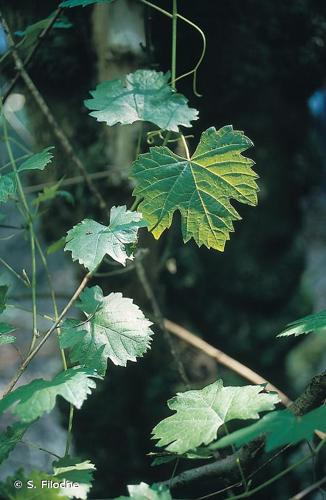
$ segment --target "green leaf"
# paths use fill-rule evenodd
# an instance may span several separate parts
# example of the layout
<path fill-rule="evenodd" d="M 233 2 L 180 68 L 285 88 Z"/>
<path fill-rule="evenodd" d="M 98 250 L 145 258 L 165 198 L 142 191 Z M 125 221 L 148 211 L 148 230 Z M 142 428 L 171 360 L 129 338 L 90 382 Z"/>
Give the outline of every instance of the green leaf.
<path fill-rule="evenodd" d="M 231 433 L 210 446 L 211 449 L 217 449 L 232 445 L 241 446 L 266 433 L 266 451 L 270 451 L 276 448 L 289 444 L 294 444 L 303 440 L 311 440 L 315 430 L 326 432 L 326 406 L 324 405 L 302 416 L 296 416 L 289 410 L 274 411 L 266 415 L 256 423 Z"/>
<path fill-rule="evenodd" d="M 16 193 L 17 186 L 16 177 L 14 173 L 8 173 L 10 174 L 5 174 L 1 176 L 0 177 L 0 203 L 5 203 L 11 198 L 15 197 Z"/>
<path fill-rule="evenodd" d="M 141 484 L 135 485 L 129 485 L 128 487 L 129 497 L 123 496 L 118 497 L 114 500 L 125 500 L 129 498 L 136 500 L 172 500 L 171 494 L 168 489 L 162 486 L 155 485 L 151 486 L 143 482 L 139 483 Z"/>
<path fill-rule="evenodd" d="M 7 323 L 0 322 L 0 345 L 12 343 L 16 341 L 16 336 L 8 335 L 16 330 L 17 329 Z"/>
<path fill-rule="evenodd" d="M 67 401 L 79 409 L 84 401 L 96 385 L 91 377 L 99 378 L 95 371 L 89 370 L 73 368 L 59 374 L 49 381 L 41 379 L 37 379 L 26 385 L 22 386 L 6 395 L 0 402 L 0 414 L 10 409 L 12 413 L 16 416 L 23 422 L 31 422 L 41 416 L 46 412 L 50 412 L 55 406 L 57 396 L 61 396 Z"/>
<path fill-rule="evenodd" d="M 156 457 L 152 460 L 151 466 L 157 466 L 162 464 L 171 462 L 181 458 L 184 459 L 188 459 L 192 460 L 195 459 L 206 460 L 214 457 L 213 452 L 209 448 L 205 447 L 200 447 L 183 454 L 182 455 L 165 451 L 162 453 L 150 453 L 147 455 Z"/>
<path fill-rule="evenodd" d="M 214 383 L 205 387 L 201 390 L 191 390 L 183 393 L 179 393 L 173 398 L 168 401 L 168 407 L 177 413 L 161 421 L 153 430 L 153 439 L 159 439 L 157 446 L 165 446 L 168 451 L 181 454 L 194 449 L 203 444 L 208 444 L 216 439 L 218 429 L 224 424 L 231 420 L 238 419 L 258 419 L 260 412 L 272 410 L 279 399 L 275 393 L 262 393 L 263 386 L 223 387 L 223 381 L 219 380 Z"/>
<path fill-rule="evenodd" d="M 306 316 L 291 323 L 287 325 L 287 326 L 279 335 L 278 333 L 277 337 L 291 336 L 290 335 L 298 336 L 302 334 L 307 334 L 314 331 L 322 329 L 326 327 L 326 309 L 319 312 L 311 315 Z"/>
<path fill-rule="evenodd" d="M 44 202 L 53 200 L 58 194 L 58 190 L 62 182 L 62 179 L 55 184 L 51 186 L 45 186 L 42 192 L 39 193 L 37 197 L 33 200 L 33 205 L 39 205 L 39 204 Z"/>
<path fill-rule="evenodd" d="M 25 49 L 35 44 L 39 36 L 46 27 L 48 26 L 51 19 L 54 15 L 53 13 L 46 18 L 40 20 L 28 26 L 23 30 L 14 32 L 19 37 L 23 37 L 23 40 L 18 43 L 18 45 L 21 49 L 22 45 Z M 60 15 L 60 18 L 55 21 L 53 25 L 53 29 L 62 28 L 66 29 L 71 27 L 72 25 L 65 16 Z"/>
<path fill-rule="evenodd" d="M 172 454 L 159 455 L 154 458 L 150 465 L 153 466 L 158 466 L 163 464 L 170 463 L 178 459 L 179 457 L 178 455 L 174 454 L 170 453 Z M 148 455 L 152 455 L 154 454 L 150 454 Z"/>
<path fill-rule="evenodd" d="M 20 442 L 29 425 L 24 423 L 15 423 L 9 427 L 4 432 L 0 434 L 0 464 L 7 459 L 10 453 L 15 447 L 18 442 Z"/>
<path fill-rule="evenodd" d="M 57 483 L 58 479 L 42 471 L 35 471 L 29 472 L 25 477 L 25 473 L 21 470 L 18 470 L 13 476 L 9 477 L 3 482 L 0 483 L 0 495 L 1 499 L 10 500 L 69 500 L 69 497 L 64 493 L 63 488 L 57 488 L 51 487 L 51 481 Z M 17 484 L 17 480 L 21 482 L 21 488 L 15 488 L 14 484 Z M 29 484 L 33 486 L 28 487 L 27 481 L 33 481 Z"/>
<path fill-rule="evenodd" d="M 66 241 L 66 237 L 64 236 L 58 240 L 54 242 L 50 245 L 47 248 L 47 254 L 50 255 L 65 247 Z"/>
<path fill-rule="evenodd" d="M 182 95 L 176 92 L 168 83 L 170 79 L 170 73 L 164 73 L 151 70 L 138 70 L 121 79 L 106 81 L 99 84 L 94 91 L 91 91 L 92 99 L 86 100 L 85 104 L 88 109 L 94 110 L 89 114 L 101 122 L 105 122 L 110 126 L 120 123 L 124 125 L 133 123 L 140 120 L 153 123 L 161 129 L 178 132 L 179 126 L 192 127 L 190 122 L 197 119 L 198 111 L 188 106 L 188 100 Z"/>
<path fill-rule="evenodd" d="M 60 7 L 69 8 L 81 6 L 84 7 L 92 4 L 99 3 L 99 4 L 104 3 L 110 3 L 115 0 L 66 0 L 62 2 L 61 2 L 59 6 Z"/>
<path fill-rule="evenodd" d="M 31 170 L 43 170 L 51 161 L 53 157 L 53 153 L 50 151 L 55 148 L 52 146 L 48 147 L 40 152 L 32 155 L 19 166 L 18 170 L 19 172 Z"/>
<path fill-rule="evenodd" d="M 6 308 L 6 304 L 8 291 L 8 286 L 6 285 L 1 285 L 0 288 L 0 313 L 3 313 Z"/>
<path fill-rule="evenodd" d="M 39 193 L 37 197 L 33 200 L 33 205 L 34 205 L 38 206 L 41 202 L 42 203 L 53 200 L 57 197 L 61 197 L 65 199 L 67 201 L 72 204 L 74 203 L 74 199 L 72 195 L 68 192 L 63 190 L 59 190 L 59 188 L 63 180 L 64 179 L 60 179 L 56 184 L 49 186 L 44 187 L 43 191 Z"/>
<path fill-rule="evenodd" d="M 84 290 L 80 295 L 79 300 L 76 304 L 77 309 L 78 308 L 88 316 L 92 316 L 103 307 L 103 293 L 102 289 L 98 286 L 90 287 L 84 289 Z"/>
<path fill-rule="evenodd" d="M 57 479 L 69 481 L 74 483 L 78 483 L 78 487 L 67 487 L 63 488 L 63 491 L 67 496 L 86 500 L 93 480 L 93 473 L 96 468 L 89 460 L 83 461 L 76 457 L 66 456 L 53 463 L 54 474 Z"/>
<path fill-rule="evenodd" d="M 229 233 L 234 231 L 233 222 L 242 218 L 230 203 L 230 199 L 252 206 L 256 205 L 258 188 L 255 179 L 259 176 L 250 168 L 254 163 L 251 159 L 244 157 L 240 153 L 252 146 L 252 142 L 241 131 L 234 131 L 231 125 L 224 127 L 217 131 L 212 127 L 204 132 L 197 148 L 190 160 L 173 153 L 168 147 L 150 147 L 150 152 L 139 156 L 133 164 L 131 177 L 136 180 L 136 187 L 133 194 L 140 200 L 139 210 L 147 221 L 155 238 L 159 238 L 163 231 L 171 225 L 175 211 L 179 210 L 181 214 L 183 239 L 185 243 L 193 237 L 197 244 L 223 251 L 226 241 L 230 239 Z"/>
<path fill-rule="evenodd" d="M 105 226 L 87 218 L 67 232 L 65 251 L 71 251 L 73 260 L 77 260 L 90 271 L 94 271 L 101 262 L 106 254 L 116 261 L 125 266 L 126 259 L 133 260 L 132 249 L 137 240 L 138 229 L 147 225 L 144 221 L 141 214 L 137 212 L 128 211 L 125 205 L 111 208 L 110 215 L 110 226 Z"/>
<path fill-rule="evenodd" d="M 146 352 L 150 345 L 152 332 L 150 328 L 151 322 L 147 320 L 140 309 L 133 303 L 132 299 L 124 298 L 121 293 L 112 293 L 104 297 L 99 285 L 85 290 L 81 295 L 78 307 L 84 311 L 87 319 L 81 322 L 73 319 L 65 320 L 61 328 L 60 341 L 61 348 L 71 348 L 70 357 L 71 361 L 79 363 L 83 366 L 96 369 L 101 374 L 105 374 L 108 357 L 115 365 L 126 366 L 127 361 L 136 361 L 136 357 L 141 357 Z"/>

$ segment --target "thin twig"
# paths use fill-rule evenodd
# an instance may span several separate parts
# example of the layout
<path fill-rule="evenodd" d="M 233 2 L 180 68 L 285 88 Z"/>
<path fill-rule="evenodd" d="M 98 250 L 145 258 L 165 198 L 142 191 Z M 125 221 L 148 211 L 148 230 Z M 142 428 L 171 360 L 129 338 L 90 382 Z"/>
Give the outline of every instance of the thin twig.
<path fill-rule="evenodd" d="M 56 329 L 63 318 L 72 306 L 86 286 L 88 282 L 92 277 L 92 273 L 88 272 L 84 277 L 82 281 L 73 295 L 65 307 L 62 311 L 57 319 L 48 331 L 44 335 L 37 346 L 33 350 L 26 358 L 18 370 L 16 374 L 13 378 L 4 394 L 4 396 L 10 392 L 16 384 L 19 379 L 29 364 L 42 347 L 46 342 L 53 332 Z"/>
<path fill-rule="evenodd" d="M 56 185 L 58 182 L 58 180 L 54 181 L 50 181 L 31 186 L 24 188 L 24 193 L 32 193 L 42 191 L 46 187 L 50 187 Z M 59 187 L 64 187 L 74 185 L 76 185 L 80 183 L 85 182 L 85 177 L 80 175 L 81 176 L 75 176 L 62 180 Z M 88 176 L 91 180 L 100 180 L 106 178 L 111 175 L 109 170 L 107 171 L 97 172 L 93 173 L 89 173 Z"/>
<path fill-rule="evenodd" d="M 183 21 L 194 28 L 200 33 L 202 40 L 203 44 L 201 54 L 196 64 L 193 69 L 187 72 L 172 80 L 172 84 L 181 79 L 192 74 L 194 75 L 193 80 L 193 90 L 194 94 L 198 97 L 202 97 L 202 95 L 198 93 L 197 88 L 197 73 L 200 66 L 204 58 L 206 51 L 206 37 L 204 33 L 199 26 L 194 23 L 188 19 L 176 12 L 176 17 Z M 169 18 L 173 18 L 173 14 L 157 5 L 152 3 L 147 0 L 139 0 L 144 4 L 158 11 Z"/>
<path fill-rule="evenodd" d="M 300 500 L 309 494 L 316 489 L 321 487 L 326 481 L 326 475 L 325 477 L 311 485 L 301 491 L 292 497 L 291 498 L 290 500 Z"/>
<path fill-rule="evenodd" d="M 50 451 L 31 442 L 25 440 L 21 440 L 20 443 L 29 447 L 31 447 L 39 450 L 40 451 L 44 452 L 53 456 L 58 459 L 62 458 L 61 457 L 53 452 Z"/>
<path fill-rule="evenodd" d="M 189 381 L 187 376 L 180 356 L 166 327 L 164 319 L 153 290 L 149 281 L 146 275 L 145 269 L 141 260 L 137 259 L 135 261 L 136 271 L 140 282 L 151 305 L 155 318 L 156 322 L 162 331 L 171 352 L 173 358 L 175 362 L 181 379 L 187 388 L 189 388 Z"/>
<path fill-rule="evenodd" d="M 19 55 L 15 49 L 13 49 L 12 53 L 17 69 L 18 69 L 23 80 L 30 93 L 34 99 L 57 139 L 66 153 L 84 178 L 87 185 L 91 192 L 97 200 L 102 211 L 106 214 L 107 208 L 106 202 L 90 178 L 84 165 L 76 154 L 69 139 L 60 127 L 49 108 L 47 104 L 30 77 L 26 71 L 23 63 Z M 14 46 L 14 43 L 7 23 L 0 11 L 0 20 L 6 33 L 10 46 Z"/>
<path fill-rule="evenodd" d="M 26 68 L 31 61 L 42 42 L 47 35 L 50 31 L 63 10 L 62 8 L 58 8 L 55 12 L 53 16 L 50 20 L 48 24 L 39 35 L 36 43 L 31 50 L 23 62 L 23 66 Z M 17 67 L 16 73 L 7 90 L 2 98 L 4 104 L 14 88 L 21 76 L 21 72 Z M 18 50 L 15 44 L 9 50 Z"/>
<path fill-rule="evenodd" d="M 219 363 L 237 373 L 252 383 L 260 385 L 262 384 L 266 385 L 266 389 L 268 390 L 277 392 L 282 403 L 287 407 L 292 403 L 288 396 L 279 389 L 264 378 L 249 368 L 220 350 L 214 347 L 199 337 L 190 332 L 189 330 L 167 319 L 164 319 L 165 328 L 171 333 L 191 345 L 205 353 L 209 356 L 213 358 Z"/>
<path fill-rule="evenodd" d="M 302 459 L 295 463 L 290 465 L 290 466 L 263 483 L 260 484 L 256 487 L 242 494 L 236 495 L 228 498 L 231 500 L 236 500 L 250 497 L 268 486 L 276 481 L 296 468 L 312 458 L 317 455 L 324 444 L 323 440 L 318 446 L 315 451 L 304 456 Z"/>
<path fill-rule="evenodd" d="M 0 258 L 0 263 L 5 267 L 18 279 L 23 283 L 24 283 L 25 286 L 29 287 L 29 285 L 20 275 L 20 274 L 15 271 L 4 259 Z"/>

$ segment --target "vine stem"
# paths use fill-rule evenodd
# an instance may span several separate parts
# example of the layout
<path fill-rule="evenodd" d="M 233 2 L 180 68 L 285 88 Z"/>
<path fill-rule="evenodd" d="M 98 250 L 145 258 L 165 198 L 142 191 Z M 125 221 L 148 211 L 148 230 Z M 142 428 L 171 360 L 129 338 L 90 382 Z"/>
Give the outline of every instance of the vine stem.
<path fill-rule="evenodd" d="M 322 447 L 325 443 L 325 440 L 320 442 L 316 449 L 313 452 L 306 455 L 300 460 L 282 471 L 263 483 L 254 488 L 243 493 L 238 495 L 233 496 L 228 498 L 228 500 L 237 500 L 243 498 L 247 498 L 257 493 L 263 489 L 279 479 L 310 459 L 317 455 Z"/>
<path fill-rule="evenodd" d="M 36 278 L 36 265 L 35 242 L 35 234 L 33 224 L 31 221 L 30 226 L 30 241 L 31 247 L 32 269 L 32 283 L 31 281 L 32 289 L 32 315 L 33 333 L 32 340 L 29 351 L 30 353 L 33 348 L 38 337 L 37 322 L 37 315 L 36 292 L 37 283 Z"/>
<path fill-rule="evenodd" d="M 207 45 L 205 33 L 201 29 L 200 27 L 188 19 L 178 14 L 178 17 L 198 31 L 202 39 L 202 51 L 200 56 L 196 64 L 193 69 L 177 77 L 175 81 L 178 81 L 184 78 L 193 74 L 193 93 L 198 97 L 202 97 L 202 94 L 199 93 L 197 89 L 197 73 L 200 66 L 205 56 Z"/>
<path fill-rule="evenodd" d="M 32 318 L 33 327 L 31 344 L 28 352 L 31 352 L 36 342 L 38 336 L 37 325 L 37 313 L 36 290 L 36 267 L 35 244 L 35 235 L 33 223 L 33 217 L 28 205 L 27 199 L 23 190 L 18 170 L 9 139 L 6 118 L 3 111 L 3 127 L 4 136 L 9 158 L 16 180 L 21 203 L 22 205 L 22 212 L 28 226 L 30 239 L 32 266 L 32 280 L 31 284 L 32 294 Z M 1 112 L 4 109 L 1 106 Z"/>
<path fill-rule="evenodd" d="M 190 20 L 178 13 L 175 16 L 195 29 L 200 33 L 202 40 L 203 45 L 202 46 L 202 51 L 200 56 L 196 64 L 193 69 L 181 75 L 175 79 L 174 83 L 179 80 L 188 76 L 192 74 L 194 75 L 193 82 L 193 90 L 194 94 L 198 97 L 202 97 L 197 90 L 197 73 L 200 66 L 204 58 L 206 51 L 206 38 L 204 33 L 199 26 L 194 23 Z M 162 14 L 170 18 L 173 18 L 173 14 L 147 0 L 138 0 L 142 3 L 158 11 Z"/>
<path fill-rule="evenodd" d="M 173 0 L 172 26 L 172 44 L 171 65 L 171 85 L 173 89 L 176 89 L 176 71 L 177 49 L 177 18 L 178 14 L 177 9 L 177 0 Z"/>
<path fill-rule="evenodd" d="M 4 259 L 0 258 L 0 263 L 5 267 L 18 279 L 26 286 L 29 287 L 29 284 L 23 279 L 21 275 L 12 268 Z"/>
<path fill-rule="evenodd" d="M 31 442 L 24 440 L 20 440 L 21 444 L 34 448 L 51 455 L 52 456 L 58 459 L 61 459 L 61 457 L 55 453 L 37 445 Z"/>
<path fill-rule="evenodd" d="M 14 304 L 6 304 L 6 308 L 9 309 L 7 308 L 17 309 L 31 314 L 32 312 L 31 310 L 22 306 Z M 54 321 L 54 318 L 46 314 L 40 313 L 38 310 L 37 315 L 40 317 L 52 322 Z"/>
<path fill-rule="evenodd" d="M 22 143 L 16 139 L 12 137 L 8 137 L 9 141 L 11 142 L 21 149 L 26 152 L 27 155 L 29 155 L 33 154 L 33 151 L 29 148 L 27 147 Z M 4 136 L 0 136 L 0 139 L 3 140 L 4 140 Z"/>
<path fill-rule="evenodd" d="M 49 330 L 45 333 L 43 337 L 38 344 L 26 358 L 9 384 L 7 389 L 4 394 L 4 396 L 8 394 L 14 387 L 19 379 L 26 369 L 29 364 L 46 342 L 53 332 L 56 329 L 63 318 L 72 306 L 86 286 L 88 282 L 91 278 L 93 274 L 92 272 L 88 272 L 84 277 L 80 284 L 73 295 L 56 320 Z"/>
<path fill-rule="evenodd" d="M 43 265 L 47 276 L 47 280 L 49 285 L 50 290 L 50 294 L 54 313 L 55 320 L 56 322 L 59 316 L 56 298 L 56 295 L 48 265 L 47 260 L 42 249 L 38 238 L 36 238 L 36 245 Z M 64 351 L 59 345 L 59 347 L 63 365 L 64 370 L 67 370 L 67 363 Z M 58 327 L 58 343 L 59 341 L 60 330 Z"/>
<path fill-rule="evenodd" d="M 186 140 L 183 134 L 181 134 L 181 140 L 183 144 L 186 154 L 187 160 L 190 161 L 190 155 L 188 145 Z"/>
<path fill-rule="evenodd" d="M 66 457 L 69 453 L 71 445 L 72 439 L 72 431 L 74 412 L 74 407 L 71 403 L 70 405 L 68 421 L 67 438 L 65 451 L 65 455 Z"/>

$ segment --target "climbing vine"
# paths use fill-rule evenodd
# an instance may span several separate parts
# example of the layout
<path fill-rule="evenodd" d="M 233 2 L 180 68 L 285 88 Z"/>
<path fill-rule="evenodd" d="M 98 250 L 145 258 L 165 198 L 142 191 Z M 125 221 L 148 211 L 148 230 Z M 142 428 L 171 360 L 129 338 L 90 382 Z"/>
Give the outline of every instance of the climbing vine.
<path fill-rule="evenodd" d="M 198 26 L 178 12 L 177 0 L 173 0 L 171 13 L 147 0 L 138 0 L 172 20 L 171 70 L 165 73 L 151 69 L 140 69 L 121 78 L 99 83 L 84 103 L 91 116 L 109 126 L 146 122 L 150 128 L 145 132 L 141 128 L 136 157 L 128 175 L 134 186 L 132 206 L 109 206 L 51 112 L 28 73 L 28 64 L 50 29 L 70 28 L 66 16 L 68 9 L 120 0 L 66 0 L 46 19 L 39 21 L 14 36 L 5 18 L 0 15 L 9 46 L 1 61 L 13 58 L 17 74 L 9 89 L 21 78 L 45 117 L 55 136 L 80 172 L 105 217 L 101 222 L 88 218 L 83 219 L 46 251 L 37 236 L 36 225 L 44 204 L 59 196 L 69 196 L 60 180 L 45 188 L 32 201 L 26 194 L 26 186 L 30 172 L 53 168 L 56 154 L 52 145 L 38 152 L 25 151 L 19 158 L 13 153 L 13 139 L 6 116 L 7 89 L 1 101 L 1 135 L 7 151 L 8 162 L 1 166 L 0 187 L 0 203 L 14 203 L 22 219 L 21 231 L 30 242 L 31 273 L 13 267 L 2 258 L 0 263 L 27 288 L 32 300 L 31 342 L 0 402 L 0 417 L 9 411 L 13 418 L 12 424 L 0 434 L 0 461 L 4 462 L 31 425 L 55 407 L 59 396 L 69 405 L 66 445 L 62 455 L 54 457 L 52 472 L 34 471 L 28 474 L 20 470 L 0 484 L 2 498 L 22 499 L 33 498 L 91 498 L 91 486 L 96 465 L 74 456 L 71 448 L 74 414 L 106 376 L 107 364 L 125 366 L 129 362 L 140 362 L 162 331 L 170 347 L 186 390 L 178 393 L 167 402 L 171 415 L 156 424 L 152 434 L 156 444 L 152 455 L 155 465 L 170 462 L 202 460 L 203 465 L 152 485 L 142 482 L 128 487 L 128 498 L 172 500 L 174 488 L 214 475 L 236 476 L 235 488 L 240 492 L 230 498 L 248 498 L 319 453 L 326 439 L 325 373 L 316 377 L 305 393 L 292 403 L 283 393 L 243 367 L 228 361 L 230 367 L 254 384 L 239 387 L 225 386 L 221 379 L 201 389 L 192 390 L 188 385 L 180 357 L 171 343 L 170 332 L 178 334 L 164 318 L 146 276 L 138 241 L 140 231 L 150 232 L 156 240 L 170 228 L 176 211 L 181 215 L 181 234 L 185 244 L 192 239 L 199 246 L 222 252 L 240 220 L 242 204 L 254 207 L 258 202 L 258 183 L 253 160 L 246 154 L 254 144 L 242 131 L 234 130 L 233 125 L 213 126 L 202 132 L 195 150 L 191 153 L 186 132 L 200 117 L 198 111 L 190 106 L 186 97 L 177 91 L 177 83 L 181 78 L 193 77 L 193 92 L 198 96 L 197 73 L 206 51 L 206 36 Z M 116 264 L 118 274 L 134 264 L 147 295 L 152 302 L 154 316 L 148 319 L 135 302 L 116 290 L 107 296 L 96 282 L 102 265 L 108 262 Z M 288 468 L 258 485 L 252 483 L 250 466 L 253 456 L 315 439 L 309 452 Z M 63 248 L 72 259 L 78 262 L 84 274 L 77 288 L 62 310 L 58 309 L 56 293 L 48 264 L 51 254 Z M 16 387 L 29 365 L 51 336 L 56 336 L 63 369 L 50 380 L 38 379 Z M 177 76 L 177 28 L 179 22 L 187 23 L 200 34 L 203 45 L 202 54 L 193 69 L 182 75 Z M 45 269 L 54 313 L 46 317 L 52 324 L 46 331 L 40 331 L 38 319 L 42 316 L 37 299 L 37 262 Z M 292 323 L 279 336 L 299 335 L 326 327 L 326 312 L 321 312 Z M 5 321 L 0 321 L 0 344 L 15 344 L 19 331 Z M 0 314 L 9 307 L 10 290 L 4 284 L 0 289 Z M 82 317 L 70 317 L 73 305 L 81 311 Z M 21 47 L 30 51 L 24 61 L 20 55 Z"/>

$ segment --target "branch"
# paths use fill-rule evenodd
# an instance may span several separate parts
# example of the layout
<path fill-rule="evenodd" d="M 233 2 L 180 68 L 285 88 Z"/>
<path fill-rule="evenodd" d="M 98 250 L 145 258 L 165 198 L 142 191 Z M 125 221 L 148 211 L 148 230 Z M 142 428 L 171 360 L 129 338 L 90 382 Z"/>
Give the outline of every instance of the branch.
<path fill-rule="evenodd" d="M 242 480 L 239 474 L 239 460 L 242 468 L 248 469 L 258 453 L 262 450 L 264 443 L 264 439 L 260 438 L 239 449 L 238 451 L 222 459 L 215 462 L 185 471 L 168 480 L 158 484 L 168 485 L 170 489 L 187 485 L 198 480 L 204 480 L 211 477 L 235 478 Z M 326 397 L 326 371 L 324 373 L 313 378 L 303 393 L 291 404 L 290 409 L 297 415 L 302 415 L 308 412 L 312 409 L 320 405 Z"/>
<path fill-rule="evenodd" d="M 220 350 L 214 347 L 185 328 L 165 318 L 164 323 L 167 330 L 179 338 L 205 353 L 209 356 L 213 358 L 219 363 L 227 367 L 252 383 L 260 385 L 266 384 L 266 390 L 277 392 L 283 405 L 287 407 L 293 402 L 279 389 L 264 378 L 249 368 Z"/>
<path fill-rule="evenodd" d="M 213 463 L 212 463 L 187 470 L 177 475 L 171 479 L 158 484 L 169 487 L 171 489 L 176 488 L 180 488 L 198 480 L 208 479 L 213 477 L 234 478 L 239 479 L 239 462 L 241 465 L 242 469 L 248 469 L 263 445 L 263 440 L 255 440 L 234 453 Z"/>
<path fill-rule="evenodd" d="M 1 12 L 0 13 L 0 21 L 3 26 L 7 36 L 9 44 L 12 49 L 12 54 L 17 68 L 26 86 L 36 102 L 40 110 L 44 116 L 61 146 L 84 178 L 91 192 L 97 200 L 101 209 L 106 213 L 107 207 L 105 201 L 93 182 L 90 178 L 84 165 L 76 154 L 68 138 L 61 128 L 52 114 L 47 104 L 30 77 L 26 71 L 23 63 L 17 51 L 14 47 L 14 43 L 8 25 Z"/>
<path fill-rule="evenodd" d="M 304 391 L 289 407 L 292 412 L 299 416 L 304 414 L 320 406 L 324 401 L 326 397 L 326 371 L 321 374 L 313 377 L 311 381 Z"/>

